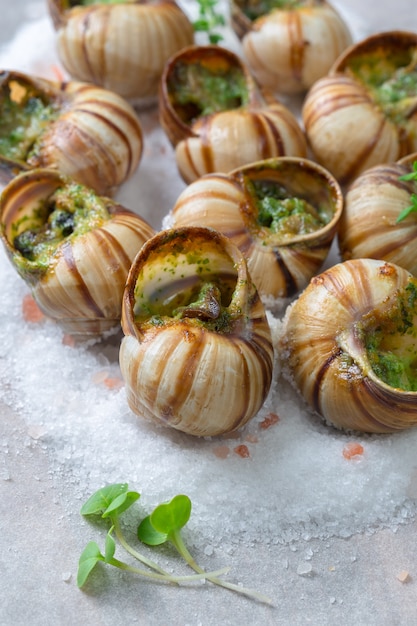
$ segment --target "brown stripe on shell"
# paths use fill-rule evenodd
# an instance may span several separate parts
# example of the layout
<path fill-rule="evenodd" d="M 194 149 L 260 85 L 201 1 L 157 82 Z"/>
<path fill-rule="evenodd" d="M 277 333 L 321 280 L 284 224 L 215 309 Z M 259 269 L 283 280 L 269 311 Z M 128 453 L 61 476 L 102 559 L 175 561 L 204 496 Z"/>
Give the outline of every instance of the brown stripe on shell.
<path fill-rule="evenodd" d="M 371 154 L 378 143 L 383 133 L 383 131 L 387 123 L 389 123 L 385 117 L 381 117 L 381 121 L 377 130 L 373 135 L 372 140 L 367 143 L 361 151 L 357 153 L 356 158 L 349 169 L 347 169 L 343 176 L 340 177 L 339 181 L 341 185 L 345 185 L 351 180 L 355 179 L 363 169 L 363 163 L 366 162 L 367 157 Z"/>
<path fill-rule="evenodd" d="M 131 119 L 129 115 L 128 115 L 118 107 L 114 106 L 109 102 L 104 102 L 104 108 L 109 111 L 109 116 L 105 116 L 97 111 L 92 111 L 83 107 L 77 107 L 76 111 L 89 115 L 100 120 L 113 131 L 113 133 L 119 137 L 123 142 L 127 151 L 127 155 L 124 156 L 123 162 L 125 166 L 125 172 L 124 176 L 128 176 L 133 169 L 133 159 L 131 143 L 126 135 L 119 126 L 112 121 L 112 117 L 121 117 L 127 120 Z M 103 102 L 96 102 L 102 108 L 103 108 Z M 90 103 L 94 104 L 94 99 L 87 101 Z M 103 150 L 104 153 L 108 155 L 109 151 Z M 116 165 L 120 165 L 120 161 L 117 161 Z"/>
<path fill-rule="evenodd" d="M 285 149 L 281 134 L 277 129 L 276 125 L 270 117 L 267 112 L 265 113 L 260 113 L 257 115 L 253 115 L 253 121 L 254 125 L 257 129 L 257 133 L 261 146 L 262 158 L 265 159 L 271 156 L 271 152 L 277 152 L 278 155 L 285 155 Z M 268 144 L 267 138 L 268 136 L 268 131 L 272 134 L 274 141 L 274 147 L 276 150 L 271 150 Z"/>
<path fill-rule="evenodd" d="M 175 401 L 161 411 L 161 419 L 172 426 L 176 426 L 182 420 L 181 411 L 181 407 L 185 404 L 190 391 L 190 386 L 184 383 L 193 377 L 193 372 L 196 368 L 196 362 L 200 359 L 205 347 L 205 334 L 200 332 L 194 333 L 191 327 L 187 324 L 181 324 L 185 327 L 182 330 L 182 336 L 178 341 L 185 341 L 188 343 L 192 342 L 193 348 L 185 362 L 183 361 L 182 367 L 176 378 L 177 386 L 176 384 Z M 164 367 L 160 371 L 159 382 L 163 377 Z M 175 350 L 177 345 L 173 344 L 171 353 Z M 169 362 L 169 358 L 165 359 L 164 366 Z M 157 395 L 155 393 L 155 401 Z"/>
<path fill-rule="evenodd" d="M 103 312 L 91 296 L 90 292 L 78 270 L 77 265 L 72 253 L 72 245 L 66 241 L 61 247 L 62 254 L 69 272 L 71 274 L 75 277 L 79 294 L 86 305 L 93 313 L 97 317 L 104 317 Z"/>
<path fill-rule="evenodd" d="M 417 394 L 414 392 L 402 392 L 399 401 L 398 390 L 378 386 L 369 378 L 365 378 L 363 384 L 367 391 L 375 397 L 376 401 L 381 408 L 381 413 L 392 415 L 394 419 L 390 420 L 385 419 L 379 420 L 374 419 L 369 415 L 369 419 L 373 421 L 376 426 L 386 428 L 386 432 L 394 432 L 417 424 Z M 407 419 L 399 420 L 395 418 L 399 415 L 398 404 L 402 404 L 402 409 L 408 404 Z M 361 403 L 362 411 L 366 411 L 366 407 Z M 402 410 L 403 417 L 405 412 Z"/>
<path fill-rule="evenodd" d="M 321 401 L 322 391 L 321 391 L 323 382 L 328 371 L 333 363 L 340 357 L 343 352 L 342 348 L 337 350 L 331 353 L 327 359 L 321 364 L 320 368 L 316 368 L 314 374 L 314 383 L 312 391 L 312 395 L 311 400 L 314 410 L 320 414 L 322 414 Z"/>
<path fill-rule="evenodd" d="M 290 42 L 290 61 L 292 74 L 297 80 L 301 80 L 304 63 L 304 51 L 306 43 L 303 37 L 303 32 L 300 12 L 296 10 L 291 10 L 287 12 L 288 35 Z"/>
<path fill-rule="evenodd" d="M 327 77 L 318 80 L 316 84 L 312 87 L 307 97 L 307 102 L 303 110 L 303 119 L 305 127 L 308 129 L 315 124 L 317 120 L 347 106 L 353 106 L 364 103 L 370 103 L 370 99 L 365 89 L 361 88 L 351 79 L 344 76 L 336 75 Z M 310 104 L 310 99 L 314 97 L 314 105 Z M 325 93 L 327 97 L 322 97 L 321 91 Z M 318 99 L 318 93 L 322 98 Z"/>
<path fill-rule="evenodd" d="M 298 287 L 296 281 L 281 256 L 278 248 L 274 248 L 273 253 L 277 264 L 281 272 L 285 282 L 286 288 L 285 295 L 289 296 L 293 295 L 298 292 Z"/>

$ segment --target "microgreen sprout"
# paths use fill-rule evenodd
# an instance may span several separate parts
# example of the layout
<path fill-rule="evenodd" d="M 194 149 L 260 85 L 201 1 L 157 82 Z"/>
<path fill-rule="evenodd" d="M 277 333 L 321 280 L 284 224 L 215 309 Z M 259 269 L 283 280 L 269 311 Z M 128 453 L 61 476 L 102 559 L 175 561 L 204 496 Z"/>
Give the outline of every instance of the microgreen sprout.
<path fill-rule="evenodd" d="M 185 495 L 177 495 L 169 502 L 161 504 L 155 508 L 153 512 L 142 520 L 138 527 L 137 534 L 139 541 L 148 546 L 159 546 L 169 541 L 194 572 L 189 576 L 174 576 L 164 571 L 159 565 L 140 553 L 128 543 L 122 530 L 120 515 L 132 506 L 139 498 L 140 494 L 134 491 L 129 491 L 127 483 L 118 483 L 104 487 L 93 494 L 81 508 L 81 514 L 85 516 L 95 515 L 110 522 L 110 527 L 107 533 L 103 553 L 96 542 L 89 542 L 80 556 L 77 577 L 77 583 L 80 588 L 84 586 L 91 573 L 99 562 L 161 582 L 180 583 L 204 579 L 264 603 L 271 604 L 271 600 L 260 593 L 223 580 L 219 577 L 227 572 L 229 568 L 223 568 L 217 571 L 207 572 L 198 565 L 190 553 L 183 540 L 181 530 L 187 523 L 191 514 L 191 500 Z M 116 558 L 117 541 L 131 557 L 141 562 L 145 567 L 136 567 Z"/>
<path fill-rule="evenodd" d="M 138 528 L 138 538 L 144 543 L 151 546 L 155 546 L 160 545 L 166 542 L 170 542 L 176 549 L 180 555 L 193 570 L 199 574 L 204 574 L 204 571 L 195 561 L 185 544 L 181 534 L 181 530 L 189 520 L 191 512 L 191 502 L 187 495 L 177 495 L 169 502 L 161 504 L 155 508 L 153 512 L 142 521 Z M 205 578 L 215 584 L 253 598 L 265 603 L 271 604 L 271 600 L 265 596 L 251 589 L 247 589 L 238 585 L 222 580 L 213 574 L 207 573 Z"/>
<path fill-rule="evenodd" d="M 214 32 L 217 27 L 221 27 L 225 25 L 225 21 L 224 16 L 217 11 L 216 6 L 218 0 L 198 0 L 199 16 L 193 23 L 194 30 L 200 32 L 206 32 L 210 43 L 215 44 L 219 43 L 223 38 L 221 34 Z"/>
<path fill-rule="evenodd" d="M 91 496 L 81 508 L 81 514 L 86 516 L 93 515 L 98 515 L 103 519 L 110 519 L 111 525 L 106 537 L 104 555 L 96 542 L 89 542 L 80 557 L 77 578 L 77 583 L 80 588 L 84 585 L 97 563 L 102 562 L 139 575 L 161 581 L 176 583 L 202 578 L 206 578 L 206 574 L 202 575 L 182 576 L 173 576 L 166 572 L 158 565 L 134 549 L 127 541 L 122 530 L 119 518 L 120 514 L 127 510 L 141 495 L 136 492 L 128 491 L 128 485 L 124 483 L 118 483 L 100 489 Z M 113 532 L 121 545 L 132 557 L 139 561 L 150 569 L 137 568 L 115 558 L 116 544 Z M 223 574 L 228 569 L 221 569 L 216 575 Z"/>
<path fill-rule="evenodd" d="M 417 212 L 417 194 L 413 192 L 410 196 L 410 205 L 406 207 L 406 208 L 402 210 L 397 218 L 396 223 L 398 223 L 405 219 L 407 216 L 413 212 Z M 414 161 L 413 166 L 412 172 L 409 173 L 398 178 L 401 181 L 412 181 L 417 182 L 417 161 Z"/>

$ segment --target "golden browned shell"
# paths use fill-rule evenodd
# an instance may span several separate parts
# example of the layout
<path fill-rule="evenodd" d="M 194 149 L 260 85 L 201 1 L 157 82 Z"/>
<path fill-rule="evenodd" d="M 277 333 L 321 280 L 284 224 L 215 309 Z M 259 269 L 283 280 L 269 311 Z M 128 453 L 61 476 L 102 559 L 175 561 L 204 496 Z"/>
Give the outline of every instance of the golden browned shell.
<path fill-rule="evenodd" d="M 331 4 L 322 0 L 302 0 L 296 3 L 292 2 L 283 3 L 278 7 L 260 0 L 232 0 L 231 23 L 234 30 L 241 40 L 244 56 L 254 76 L 260 84 L 280 93 L 293 94 L 305 92 L 316 80 L 327 74 L 335 59 L 353 42 L 348 28 L 343 19 Z"/>
<path fill-rule="evenodd" d="M 372 259 L 356 259 L 337 264 L 313 279 L 295 303 L 289 307 L 284 322 L 284 334 L 283 357 L 287 365 L 291 379 L 311 409 L 319 414 L 328 422 L 339 428 L 374 433 L 387 433 L 402 430 L 417 424 L 417 380 L 415 366 L 417 355 L 415 332 L 417 317 L 417 282 L 408 271 L 393 264 Z"/>
<path fill-rule="evenodd" d="M 74 79 L 85 82 L 90 82 L 113 91 L 130 100 L 138 100 L 146 98 L 156 98 L 160 78 L 165 64 L 169 57 L 180 49 L 193 43 L 194 35 L 192 24 L 178 5 L 172 0 L 133 0 L 122 3 L 95 3 L 87 6 L 62 0 L 48 0 L 48 4 L 57 32 L 57 47 L 58 55 L 64 67 Z"/>
<path fill-rule="evenodd" d="M 363 171 L 377 164 L 393 162 L 405 155 L 417 151 L 417 33 L 394 31 L 376 34 L 350 47 L 338 58 L 327 76 L 317 81 L 310 90 L 305 99 L 302 114 L 308 141 L 316 159 L 333 173 L 342 185 L 348 185 Z"/>
<path fill-rule="evenodd" d="M 277 298 L 293 296 L 307 285 L 311 277 L 319 271 L 327 255 L 336 232 L 343 207 L 343 199 L 341 189 L 332 175 L 322 167 L 308 160 L 295 157 L 283 157 L 255 163 L 235 170 L 227 175 L 216 174 L 206 175 L 188 186 L 178 198 L 171 213 L 172 225 L 176 227 L 188 225 L 201 225 L 215 228 L 231 239 L 239 248 L 246 258 L 250 274 L 260 294 Z"/>
<path fill-rule="evenodd" d="M 124 333 L 120 351 L 120 366 L 126 385 L 128 402 L 133 411 L 148 420 L 197 436 L 213 436 L 235 430 L 242 426 L 258 412 L 267 396 L 272 379 L 273 351 L 270 330 L 262 304 L 248 274 L 245 260 L 232 242 L 212 229 L 190 227 L 163 231 L 147 242 L 137 256 L 130 271 L 123 300 L 122 324 Z"/>
<path fill-rule="evenodd" d="M 14 71 L 2 71 L 0 75 L 0 113 L 2 121 L 0 128 L 0 177 L 5 183 L 19 171 L 34 168 L 53 168 L 96 190 L 100 194 L 109 194 L 126 180 L 136 171 L 142 155 L 143 143 L 142 129 L 135 111 L 123 98 L 112 92 L 86 83 L 74 82 L 55 82 Z"/>
<path fill-rule="evenodd" d="M 103 334 L 120 328 L 122 297 L 128 273 L 133 259 L 145 241 L 154 235 L 154 231 L 142 218 L 107 198 L 97 196 L 94 191 L 79 184 L 53 170 L 39 169 L 19 174 L 5 187 L 0 200 L 0 233 L 2 241 L 12 264 L 31 289 L 35 300 L 44 314 L 58 323 L 64 331 L 80 339 L 99 337 Z"/>
<path fill-rule="evenodd" d="M 412 204 L 412 195 L 417 193 L 417 181 L 400 180 L 412 171 L 412 164 L 391 163 L 378 165 L 362 173 L 351 185 L 346 195 L 345 208 L 341 219 L 338 238 L 340 251 L 343 259 L 368 257 L 392 262 L 417 275 L 417 226 L 416 213 L 414 212 L 399 221 L 400 214 Z"/>
<path fill-rule="evenodd" d="M 295 117 L 289 109 L 268 94 L 260 92 L 245 64 L 232 52 L 219 46 L 193 46 L 179 52 L 168 62 L 162 77 L 159 102 L 161 125 L 175 149 L 176 162 L 182 177 L 188 184 L 207 173 L 218 172 L 226 173 L 236 168 L 252 162 L 279 156 L 294 156 L 305 157 L 307 150 L 305 137 Z"/>

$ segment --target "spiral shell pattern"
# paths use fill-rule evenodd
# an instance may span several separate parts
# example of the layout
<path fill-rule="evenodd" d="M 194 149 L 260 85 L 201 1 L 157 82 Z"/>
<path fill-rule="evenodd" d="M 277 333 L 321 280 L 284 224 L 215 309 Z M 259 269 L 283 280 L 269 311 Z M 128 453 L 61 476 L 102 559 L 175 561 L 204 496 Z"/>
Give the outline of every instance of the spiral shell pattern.
<path fill-rule="evenodd" d="M 108 214 L 107 219 L 78 235 L 64 238 L 57 248 L 50 256 L 46 269 L 26 261 L 14 245 L 15 236 L 30 223 L 39 208 L 57 189 L 69 184 L 69 180 L 54 170 L 39 169 L 20 174 L 3 191 L 0 206 L 0 231 L 7 254 L 15 268 L 31 288 L 35 300 L 45 315 L 58 323 L 64 331 L 80 339 L 99 337 L 103 334 L 120 328 L 122 295 L 129 270 L 134 257 L 145 241 L 154 235 L 154 230 L 139 216 L 105 197 L 101 199 Z M 83 192 L 80 188 L 80 198 Z"/>
<path fill-rule="evenodd" d="M 287 8 L 274 9 L 252 21 L 244 14 L 244 8 L 250 2 L 238 1 L 232 2 L 232 27 L 241 40 L 244 56 L 255 78 L 261 85 L 280 93 L 293 94 L 302 93 L 312 86 L 318 79 L 326 75 L 334 61 L 352 42 L 352 37 L 345 22 L 331 4 L 317 0 L 301 3 L 295 8 Z"/>
<path fill-rule="evenodd" d="M 384 260 L 398 265 L 417 276 L 417 224 L 412 213 L 407 219 L 397 222 L 401 212 L 411 204 L 411 195 L 416 192 L 416 185 L 411 181 L 400 180 L 401 177 L 410 173 L 411 165 L 388 163 L 375 166 L 362 173 L 351 185 L 346 195 L 344 211 L 341 218 L 338 236 L 340 250 L 343 259 L 360 258 L 370 258 Z"/>
<path fill-rule="evenodd" d="M 80 6 L 67 10 L 63 9 L 61 0 L 49 0 L 50 9 L 57 31 L 57 48 L 59 57 L 64 67 L 73 78 L 79 81 L 92 83 L 117 93 L 127 99 L 136 101 L 145 98 L 156 97 L 160 78 L 166 61 L 178 50 L 193 43 L 194 36 L 192 24 L 177 4 L 170 0 L 148 1 L 118 4 L 97 4 L 90 6 Z"/>
<path fill-rule="evenodd" d="M 141 125 L 133 108 L 122 98 L 113 92 L 85 83 L 71 81 L 59 83 L 15 72 L 2 72 L 0 76 L 0 85 L 4 95 L 9 90 L 11 85 L 18 84 L 20 88 L 30 90 L 51 104 L 55 111 L 54 117 L 43 131 L 38 140 L 38 149 L 28 157 L 27 162 L 14 162 L 1 157 L 3 176 L 7 174 L 9 179 L 20 169 L 43 168 L 52 168 L 94 189 L 101 195 L 110 194 L 136 171 L 141 159 L 143 147 L 143 137 Z"/>
<path fill-rule="evenodd" d="M 348 186 L 364 171 L 377 164 L 393 162 L 410 153 L 417 151 L 417 96 L 412 91 L 407 95 L 409 87 L 401 86 L 401 74 L 413 76 L 416 71 L 417 37 L 415 33 L 394 31 L 376 34 L 348 48 L 335 62 L 327 75 L 314 83 L 304 100 L 302 118 L 308 142 L 316 160 L 332 172 L 343 186 Z M 380 69 L 380 75 L 373 75 L 377 70 L 371 68 L 386 68 L 387 77 Z M 393 89 L 392 97 L 388 98 L 389 89 Z"/>
<path fill-rule="evenodd" d="M 175 152 L 178 169 L 185 182 L 189 183 L 208 173 L 217 172 L 227 173 L 245 164 L 282 156 L 293 156 L 302 157 L 306 156 L 306 145 L 305 138 L 293 114 L 283 105 L 277 103 L 264 109 L 252 110 L 244 109 L 224 112 L 205 118 L 193 126 L 194 136 L 185 139 L 176 145 Z"/>
<path fill-rule="evenodd" d="M 197 436 L 214 436 L 240 428 L 257 413 L 267 396 L 272 381 L 273 353 L 271 334 L 262 304 L 247 272 L 246 264 L 237 247 L 215 230 L 195 227 L 162 231 L 146 243 L 134 261 L 128 279 L 123 300 L 122 326 L 125 336 L 120 347 L 120 366 L 126 385 L 128 402 L 134 412 L 148 420 Z M 183 297 L 191 287 L 207 279 L 223 290 L 222 284 L 228 284 L 232 291 L 227 297 L 222 293 L 222 317 L 217 317 L 219 301 L 211 296 L 200 304 L 191 303 Z M 172 301 L 182 302 L 181 313 L 170 311 Z"/>
<path fill-rule="evenodd" d="M 417 425 L 417 393 L 390 386 L 379 378 L 372 369 L 364 346 L 362 325 L 383 318 L 384 313 L 394 306 L 400 293 L 404 291 L 413 279 L 410 273 L 396 265 L 371 259 L 356 259 L 337 264 L 313 279 L 295 303 L 288 308 L 284 324 L 283 356 L 291 379 L 311 409 L 319 414 L 329 423 L 339 428 L 374 433 L 389 433 Z"/>
<path fill-rule="evenodd" d="M 343 197 L 337 181 L 325 170 L 311 161 L 294 157 L 283 157 L 258 162 L 238 169 L 228 174 L 215 174 L 207 175 L 190 184 L 178 198 L 171 212 L 172 226 L 177 227 L 201 225 L 216 228 L 234 242 L 245 256 L 250 274 L 260 294 L 277 298 L 292 297 L 306 286 L 311 278 L 319 271 L 328 253 L 336 232 L 343 207 Z M 271 234 L 257 223 L 258 210 L 247 188 L 246 177 L 250 179 L 275 181 L 287 188 L 289 197 L 294 194 L 304 197 L 316 205 L 326 206 L 332 216 L 327 224 L 313 233 L 293 236 L 285 242 Z"/>

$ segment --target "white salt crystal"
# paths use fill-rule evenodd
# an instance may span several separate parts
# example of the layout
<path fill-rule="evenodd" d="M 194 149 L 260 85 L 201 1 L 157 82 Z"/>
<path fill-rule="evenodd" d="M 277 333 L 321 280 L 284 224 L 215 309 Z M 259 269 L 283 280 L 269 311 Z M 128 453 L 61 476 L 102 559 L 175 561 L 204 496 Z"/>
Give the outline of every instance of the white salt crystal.
<path fill-rule="evenodd" d="M 300 576 L 311 576 L 313 572 L 313 569 L 311 563 L 301 562 L 297 567 L 297 574 Z"/>

